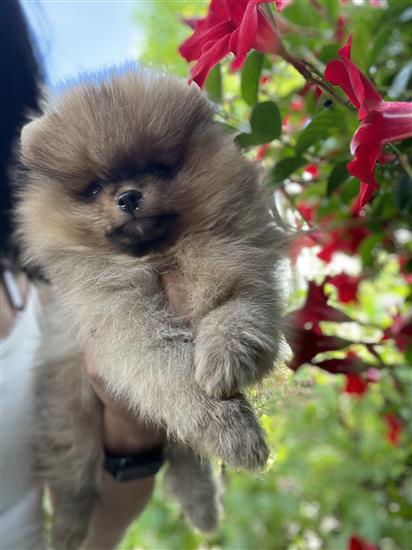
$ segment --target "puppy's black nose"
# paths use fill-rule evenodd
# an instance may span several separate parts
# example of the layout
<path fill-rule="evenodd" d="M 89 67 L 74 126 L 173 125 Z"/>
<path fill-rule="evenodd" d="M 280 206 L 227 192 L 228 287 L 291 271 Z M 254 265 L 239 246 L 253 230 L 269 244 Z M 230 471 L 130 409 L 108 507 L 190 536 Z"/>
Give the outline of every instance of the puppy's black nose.
<path fill-rule="evenodd" d="M 133 213 L 133 211 L 138 209 L 140 200 L 142 195 L 139 191 L 135 190 L 129 190 L 122 193 L 118 196 L 117 204 L 122 210 L 126 212 Z"/>

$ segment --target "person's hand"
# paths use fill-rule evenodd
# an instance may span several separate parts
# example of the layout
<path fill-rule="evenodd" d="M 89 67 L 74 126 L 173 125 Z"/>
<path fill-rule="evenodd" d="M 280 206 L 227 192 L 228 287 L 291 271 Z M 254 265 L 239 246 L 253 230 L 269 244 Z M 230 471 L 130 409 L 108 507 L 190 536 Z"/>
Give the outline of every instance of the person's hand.
<path fill-rule="evenodd" d="M 103 415 L 102 419 L 103 433 L 103 444 L 106 450 L 112 454 L 116 455 L 133 454 L 143 450 L 159 446 L 165 442 L 165 435 L 163 430 L 151 426 L 135 417 L 136 415 L 127 410 L 121 403 L 114 401 L 107 392 L 105 388 L 104 382 L 97 373 L 92 342 L 88 342 L 85 352 L 86 360 L 86 370 L 92 385 L 96 394 L 103 405 Z"/>

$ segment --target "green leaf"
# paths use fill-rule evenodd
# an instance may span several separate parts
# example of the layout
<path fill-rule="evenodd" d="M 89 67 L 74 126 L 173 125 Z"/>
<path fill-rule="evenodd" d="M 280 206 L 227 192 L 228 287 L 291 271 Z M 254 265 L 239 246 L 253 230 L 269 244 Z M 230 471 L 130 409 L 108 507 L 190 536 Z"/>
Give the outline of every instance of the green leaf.
<path fill-rule="evenodd" d="M 260 145 L 266 143 L 266 138 L 252 133 L 241 133 L 235 138 L 235 142 L 241 147 L 247 147 Z"/>
<path fill-rule="evenodd" d="M 338 56 L 339 44 L 331 43 L 333 44 L 325 44 L 322 48 L 319 53 L 319 58 L 322 62 L 326 63 L 334 59 Z"/>
<path fill-rule="evenodd" d="M 350 175 L 347 169 L 347 159 L 345 161 L 335 165 L 330 174 L 327 183 L 327 196 L 329 196 L 343 183 L 348 179 Z"/>
<path fill-rule="evenodd" d="M 374 38 L 373 45 L 370 51 L 368 65 L 371 66 L 377 59 L 384 48 L 388 45 L 390 37 L 394 30 L 393 26 L 385 26 L 380 31 L 379 29 L 377 33 Z"/>
<path fill-rule="evenodd" d="M 249 106 L 253 107 L 257 103 L 258 99 L 259 80 L 263 65 L 264 59 L 264 55 L 257 51 L 253 51 L 247 58 L 242 71 L 241 82 L 241 93 L 243 98 Z"/>
<path fill-rule="evenodd" d="M 350 177 L 342 183 L 340 189 L 340 193 L 339 195 L 341 200 L 344 204 L 348 205 L 352 202 L 354 198 L 358 196 L 360 187 L 360 181 L 353 177 Z"/>
<path fill-rule="evenodd" d="M 276 164 L 272 170 L 270 175 L 271 183 L 278 184 L 276 183 L 281 183 L 293 173 L 300 168 L 307 164 L 307 160 L 301 157 L 289 157 L 280 161 Z"/>
<path fill-rule="evenodd" d="M 362 260 L 363 266 L 365 267 L 373 265 L 374 261 L 374 254 L 376 249 L 381 243 L 383 239 L 383 234 L 379 233 L 377 234 L 373 234 L 365 238 L 360 245 L 358 249 L 358 252 Z"/>
<path fill-rule="evenodd" d="M 335 131 L 337 126 L 340 126 L 339 114 L 333 107 L 331 108 L 325 109 L 315 116 L 307 127 L 302 132 L 298 138 L 296 149 L 297 155 L 300 155 L 317 142 L 330 136 Z"/>
<path fill-rule="evenodd" d="M 268 101 L 266 102 L 258 103 L 254 108 L 251 115 L 251 133 L 242 133 L 236 137 L 236 142 L 239 146 L 244 147 L 267 143 L 279 137 L 281 132 L 281 119 L 279 110 L 276 104 L 272 101 Z"/>
<path fill-rule="evenodd" d="M 252 112 L 251 119 L 251 123 L 252 133 L 266 138 L 265 142 L 271 141 L 279 137 L 281 132 L 281 118 L 279 110 L 276 104 L 272 101 L 266 101 L 256 105 Z"/>
<path fill-rule="evenodd" d="M 221 67 L 218 63 L 210 72 L 207 78 L 205 85 L 205 89 L 209 97 L 213 102 L 218 103 L 222 103 L 222 82 Z"/>

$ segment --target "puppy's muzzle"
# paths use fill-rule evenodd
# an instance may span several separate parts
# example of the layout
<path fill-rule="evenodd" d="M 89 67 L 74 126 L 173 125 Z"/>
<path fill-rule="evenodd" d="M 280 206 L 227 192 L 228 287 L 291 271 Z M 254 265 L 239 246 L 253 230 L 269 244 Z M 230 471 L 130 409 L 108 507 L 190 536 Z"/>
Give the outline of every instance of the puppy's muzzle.
<path fill-rule="evenodd" d="M 133 214 L 134 210 L 138 210 L 140 202 L 142 195 L 139 191 L 135 190 L 130 190 L 123 192 L 118 196 L 117 200 L 117 204 L 120 209 L 127 213 Z"/>

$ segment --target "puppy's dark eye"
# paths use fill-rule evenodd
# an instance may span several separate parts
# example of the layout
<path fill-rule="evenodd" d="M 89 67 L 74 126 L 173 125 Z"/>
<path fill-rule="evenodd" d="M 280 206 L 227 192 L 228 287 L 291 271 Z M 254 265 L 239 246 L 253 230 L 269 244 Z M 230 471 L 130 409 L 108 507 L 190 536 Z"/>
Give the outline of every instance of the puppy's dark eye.
<path fill-rule="evenodd" d="M 164 164 L 158 163 L 153 163 L 155 164 L 151 164 L 148 168 L 148 172 L 158 178 L 163 179 L 169 179 L 173 177 L 174 175 L 174 168 L 170 166 Z"/>
<path fill-rule="evenodd" d="M 83 194 L 87 197 L 93 198 L 98 196 L 101 192 L 103 190 L 103 186 L 102 183 L 98 182 L 92 182 L 92 183 L 88 185 Z"/>

